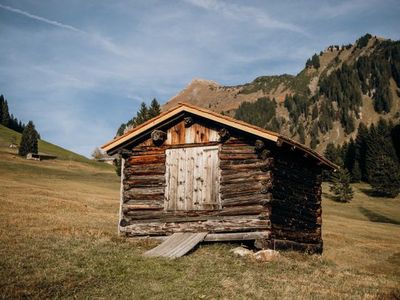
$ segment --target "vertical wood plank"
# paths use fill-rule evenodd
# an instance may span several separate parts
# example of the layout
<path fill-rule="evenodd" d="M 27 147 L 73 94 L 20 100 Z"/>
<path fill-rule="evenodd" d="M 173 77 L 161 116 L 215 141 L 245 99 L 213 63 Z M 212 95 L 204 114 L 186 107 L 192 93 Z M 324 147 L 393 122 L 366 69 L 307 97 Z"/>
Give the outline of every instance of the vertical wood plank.
<path fill-rule="evenodd" d="M 167 210 L 195 210 L 220 208 L 219 181 L 219 169 L 218 146 L 207 146 L 203 147 L 194 147 L 171 149 L 166 149 L 166 178 L 167 186 L 165 190 L 165 206 Z"/>
<path fill-rule="evenodd" d="M 195 149 L 193 148 L 187 148 L 186 151 L 187 164 L 186 175 L 186 191 L 185 189 L 186 195 L 185 194 L 186 202 L 185 210 L 193 210 L 195 209 L 193 205 L 193 193 L 194 185 L 193 187 L 194 177 L 194 173 L 193 173 L 195 166 Z"/>
<path fill-rule="evenodd" d="M 119 211 L 118 230 L 118 235 L 122 234 L 121 233 L 121 231 L 120 224 L 123 217 L 123 213 L 122 208 L 124 201 L 124 187 L 123 183 L 125 178 L 124 170 L 125 166 L 125 159 L 121 157 L 121 170 L 120 189 L 120 204 Z"/>
<path fill-rule="evenodd" d="M 186 151 L 185 147 L 180 149 L 176 149 L 178 163 L 177 176 L 177 187 L 176 204 L 177 202 L 176 209 L 179 210 L 184 210 L 185 208 L 186 194 L 185 184 L 186 174 L 187 165 L 186 156 Z"/>

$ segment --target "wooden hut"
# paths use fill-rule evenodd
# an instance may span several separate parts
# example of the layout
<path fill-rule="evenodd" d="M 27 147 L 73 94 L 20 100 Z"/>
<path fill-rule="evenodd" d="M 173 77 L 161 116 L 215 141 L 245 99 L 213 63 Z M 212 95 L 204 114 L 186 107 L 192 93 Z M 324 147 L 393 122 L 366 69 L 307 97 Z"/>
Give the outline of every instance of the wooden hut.
<path fill-rule="evenodd" d="M 122 159 L 120 211 L 118 228 L 120 234 L 130 237 L 165 237 L 178 232 L 208 232 L 205 241 L 254 240 L 257 247 L 278 249 L 287 248 L 317 253 L 322 252 L 321 224 L 321 174 L 323 169 L 336 169 L 335 165 L 309 148 L 281 135 L 202 108 L 186 104 L 180 104 L 102 146 L 109 155 L 120 154 Z"/>

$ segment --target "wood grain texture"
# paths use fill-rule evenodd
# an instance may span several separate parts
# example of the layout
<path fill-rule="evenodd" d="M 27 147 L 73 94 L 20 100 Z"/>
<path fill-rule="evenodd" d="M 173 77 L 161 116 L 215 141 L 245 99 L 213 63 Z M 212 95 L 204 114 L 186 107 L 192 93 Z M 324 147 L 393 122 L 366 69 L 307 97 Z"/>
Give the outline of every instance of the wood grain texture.
<path fill-rule="evenodd" d="M 209 146 L 207 147 L 199 147 L 171 149 L 166 149 L 166 171 L 165 206 L 166 210 L 194 210 L 209 209 L 211 206 L 216 209 L 220 208 L 218 161 L 218 146 Z"/>
<path fill-rule="evenodd" d="M 201 232 L 199 233 L 175 233 L 170 236 L 158 246 L 144 253 L 144 256 L 151 257 L 157 257 L 176 258 L 180 257 L 184 255 L 194 248 L 197 244 L 204 240 L 208 232 Z"/>

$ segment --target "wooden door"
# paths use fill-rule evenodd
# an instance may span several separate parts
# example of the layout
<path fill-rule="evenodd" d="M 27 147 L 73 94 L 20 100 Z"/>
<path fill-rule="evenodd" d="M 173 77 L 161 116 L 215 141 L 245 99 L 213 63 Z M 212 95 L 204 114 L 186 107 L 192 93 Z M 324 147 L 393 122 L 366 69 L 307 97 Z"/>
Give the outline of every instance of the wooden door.
<path fill-rule="evenodd" d="M 171 149 L 166 149 L 166 178 L 165 201 L 165 206 L 166 210 L 205 210 L 220 209 L 221 205 L 219 193 L 219 184 L 220 178 L 219 173 L 218 146 L 208 146 L 204 147 L 194 147 Z"/>

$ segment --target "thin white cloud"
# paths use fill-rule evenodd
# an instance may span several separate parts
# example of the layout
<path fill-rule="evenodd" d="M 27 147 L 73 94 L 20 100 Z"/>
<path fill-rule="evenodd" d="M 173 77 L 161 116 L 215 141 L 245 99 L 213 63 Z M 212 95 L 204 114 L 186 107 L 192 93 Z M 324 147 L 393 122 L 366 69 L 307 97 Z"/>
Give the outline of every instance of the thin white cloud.
<path fill-rule="evenodd" d="M 212 0 L 184 0 L 187 2 L 195 6 L 208 10 L 217 12 L 225 16 L 239 21 L 244 20 L 249 22 L 253 22 L 261 27 L 265 28 L 276 29 L 281 29 L 304 34 L 304 35 L 308 35 L 303 29 L 296 25 L 278 20 L 272 17 L 264 11 L 248 6 L 242 6 L 231 3 L 227 3 L 222 1 Z"/>
<path fill-rule="evenodd" d="M 74 26 L 63 23 L 45 18 L 34 14 L 32 14 L 26 11 L 15 8 L 5 5 L 0 4 L 0 8 L 16 13 L 35 20 L 43 22 L 50 25 L 69 30 L 88 36 L 90 38 L 104 49 L 114 54 L 119 56 L 128 57 L 127 52 L 120 47 L 111 42 L 110 40 L 98 34 L 92 34 L 78 28 Z"/>
<path fill-rule="evenodd" d="M 41 17 L 19 9 L 4 5 L 0 4 L 0 8 L 25 16 L 29 18 L 43 22 L 51 25 L 65 29 L 71 30 L 76 32 L 85 33 L 85 32 L 73 26 L 56 21 Z"/>

